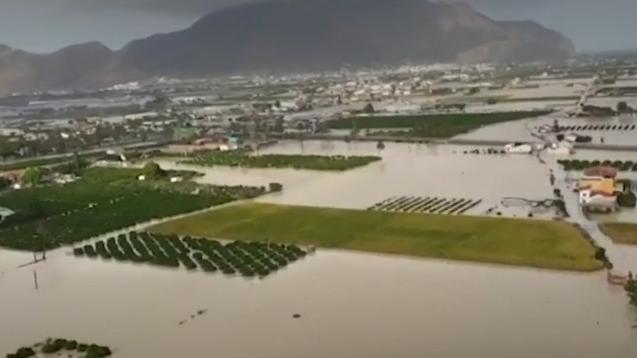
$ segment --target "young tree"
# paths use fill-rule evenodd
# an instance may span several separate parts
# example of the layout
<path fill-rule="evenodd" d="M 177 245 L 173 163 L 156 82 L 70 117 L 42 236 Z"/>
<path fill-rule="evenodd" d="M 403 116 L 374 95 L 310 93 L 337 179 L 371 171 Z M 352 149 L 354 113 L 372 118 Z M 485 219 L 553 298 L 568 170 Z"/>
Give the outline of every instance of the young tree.
<path fill-rule="evenodd" d="M 367 103 L 365 107 L 362 109 L 362 113 L 368 114 L 372 114 L 375 113 L 375 110 L 372 104 L 371 103 Z"/>
<path fill-rule="evenodd" d="M 38 167 L 30 167 L 25 170 L 25 171 L 22 178 L 22 183 L 26 185 L 34 186 L 40 183 L 42 179 L 43 174 L 41 169 Z"/>
<path fill-rule="evenodd" d="M 150 161 L 144 166 L 142 171 L 146 178 L 151 179 L 155 179 L 163 177 L 167 174 L 165 172 L 156 162 Z"/>
<path fill-rule="evenodd" d="M 274 131 L 278 133 L 280 133 L 284 132 L 284 122 L 283 117 L 277 117 L 275 121 Z"/>
<path fill-rule="evenodd" d="M 619 101 L 617 105 L 617 111 L 620 113 L 625 113 L 629 112 L 629 108 L 627 102 L 625 101 Z"/>

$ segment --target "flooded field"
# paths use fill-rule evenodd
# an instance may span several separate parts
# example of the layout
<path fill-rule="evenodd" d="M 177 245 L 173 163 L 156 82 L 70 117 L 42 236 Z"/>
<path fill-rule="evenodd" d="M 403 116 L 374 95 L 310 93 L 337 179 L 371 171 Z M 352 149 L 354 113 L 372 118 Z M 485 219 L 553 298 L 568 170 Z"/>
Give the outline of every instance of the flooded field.
<path fill-rule="evenodd" d="M 549 219 L 555 216 L 554 210 L 532 210 L 528 205 L 503 205 L 502 200 L 506 198 L 521 198 L 529 200 L 541 200 L 553 198 L 553 188 L 550 184 L 550 170 L 555 173 L 557 181 L 556 185 L 562 190 L 571 221 L 586 227 L 593 237 L 609 251 L 612 260 L 621 273 L 637 269 L 637 247 L 615 244 L 596 228 L 597 222 L 618 221 L 634 222 L 637 218 L 637 209 L 621 209 L 617 214 L 584 216 L 579 207 L 577 194 L 573 190 L 579 175 L 576 171 L 565 173 L 556 161 L 564 156 L 542 154 L 541 159 L 528 155 L 476 155 L 463 153 L 474 148 L 462 146 L 388 143 L 383 151 L 377 151 L 375 143 L 331 141 L 284 141 L 260 153 L 342 155 L 379 155 L 383 157 L 383 161 L 342 173 L 333 173 L 287 170 L 224 168 L 207 168 L 177 165 L 172 160 L 159 163 L 168 168 L 198 170 L 206 174 L 198 180 L 207 183 L 224 184 L 266 185 L 275 180 L 284 184 L 285 192 L 260 198 L 260 202 L 358 209 L 365 209 L 392 197 L 409 196 L 455 198 L 463 198 L 483 201 L 464 214 L 472 215 L 499 214 L 509 217 L 527 217 L 530 212 L 537 218 Z M 569 158 L 609 160 L 636 160 L 633 152 L 580 150 Z M 521 123 L 511 122 L 483 128 L 496 132 L 501 127 Z M 620 173 L 620 178 L 637 179 L 637 174 L 630 172 Z"/>
<path fill-rule="evenodd" d="M 637 353 L 636 311 L 630 305 L 622 288 L 607 285 L 605 272 L 583 274 L 434 260 L 425 260 L 328 250 L 322 250 L 262 280 L 73 258 L 67 248 L 50 253 L 48 261 L 21 268 L 17 266 L 32 260 L 32 254 L 0 250 L 0 354 L 51 336 L 98 342 L 113 347 L 116 357 L 208 357 L 235 358 L 252 357 L 436 357 L 447 358 L 480 357 L 634 357 Z M 508 195 L 538 200 L 553 197 L 548 170 L 552 169 L 558 174 L 558 185 L 566 189 L 569 183 L 553 158 L 545 157 L 546 165 L 533 156 L 472 155 L 462 153 L 468 147 L 386 143 L 386 150 L 378 151 L 375 143 L 287 141 L 260 151 L 264 153 L 342 155 L 381 155 L 384 161 L 342 173 L 284 170 L 181 166 L 170 160 L 159 161 L 163 168 L 195 169 L 204 173 L 202 183 L 264 185 L 274 181 L 284 183 L 284 192 L 260 198 L 264 202 L 364 209 L 390 197 L 403 195 L 482 199 L 484 203 L 468 212 L 477 216 Z M 613 244 L 599 232 L 593 236 L 603 244 L 620 270 L 637 269 L 637 247 Z M 573 222 L 596 226 L 578 213 L 575 193 L 567 192 L 566 201 Z M 630 159 L 630 153 L 600 153 L 607 158 Z M 525 209 L 503 214 L 525 216 Z M 582 152 L 576 155 L 590 158 L 593 153 Z M 37 272 L 37 290 L 33 272 Z"/>
<path fill-rule="evenodd" d="M 512 141 L 537 141 L 538 139 L 530 134 L 536 128 L 545 125 L 552 125 L 556 119 L 560 126 L 576 127 L 593 125 L 596 126 L 631 126 L 637 124 L 637 117 L 629 116 L 625 116 L 610 118 L 568 118 L 560 113 L 554 113 L 542 117 L 499 124 L 495 126 L 487 126 L 472 132 L 454 137 L 459 139 L 482 140 L 503 140 L 503 138 Z M 566 132 L 592 137 L 592 143 L 597 144 L 601 144 L 603 138 L 603 143 L 617 145 L 634 145 L 637 137 L 637 130 L 596 130 L 574 129 Z"/>
<path fill-rule="evenodd" d="M 500 201 L 503 197 L 516 196 L 537 200 L 552 196 L 548 173 L 535 157 L 530 156 L 472 155 L 463 153 L 468 147 L 388 143 L 386 150 L 378 151 L 375 143 L 355 143 L 311 141 L 286 141 L 264 150 L 259 153 L 342 155 L 379 155 L 383 157 L 383 161 L 342 173 L 332 173 L 271 169 L 207 168 L 179 165 L 169 161 L 160 161 L 160 165 L 170 168 L 198 170 L 206 174 L 198 181 L 216 184 L 266 185 L 270 182 L 277 181 L 284 184 L 285 192 L 258 199 L 265 202 L 298 205 L 306 205 L 358 209 L 364 209 L 393 196 L 435 196 L 440 197 L 482 199 L 482 203 L 467 214 L 479 214 Z"/>
<path fill-rule="evenodd" d="M 28 268 L 12 270 L 0 277 L 0 315 L 4 332 L 0 337 L 0 349 L 8 350 L 51 336 L 73 337 L 80 340 L 99 341 L 112 347 L 116 357 L 208 357 L 241 358 L 249 356 L 272 357 L 402 357 L 425 356 L 449 357 L 504 356 L 526 357 L 549 356 L 597 358 L 601 356 L 632 357 L 637 353 L 637 331 L 632 328 L 632 312 L 621 289 L 607 287 L 604 274 L 574 274 L 429 260 L 416 260 L 322 250 L 266 280 L 253 280 L 98 261 L 77 260 L 60 252 L 48 261 Z M 33 270 L 38 272 L 38 290 L 34 289 Z"/>
<path fill-rule="evenodd" d="M 493 104 L 480 103 L 474 104 L 470 104 L 466 107 L 465 111 L 469 113 L 490 113 L 497 112 L 520 111 L 551 110 L 558 110 L 567 109 L 573 107 L 576 101 L 577 100 L 524 100 L 516 101 L 515 99 L 511 99 L 506 102 L 504 102 Z"/>

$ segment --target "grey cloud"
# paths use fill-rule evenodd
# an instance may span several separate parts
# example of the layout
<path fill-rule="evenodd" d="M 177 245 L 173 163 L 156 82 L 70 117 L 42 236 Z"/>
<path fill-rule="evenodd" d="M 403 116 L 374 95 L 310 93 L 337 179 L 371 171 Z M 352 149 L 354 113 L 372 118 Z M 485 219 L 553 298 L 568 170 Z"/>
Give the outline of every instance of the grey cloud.
<path fill-rule="evenodd" d="M 53 9 L 65 9 L 77 12 L 116 11 L 120 11 L 127 10 L 163 13 L 177 15 L 200 15 L 215 9 L 235 4 L 259 0 L 2 0 L 7 2 L 7 6 L 18 7 L 28 7 L 33 8 L 42 6 Z M 5 5 L 0 4 L 0 8 Z"/>

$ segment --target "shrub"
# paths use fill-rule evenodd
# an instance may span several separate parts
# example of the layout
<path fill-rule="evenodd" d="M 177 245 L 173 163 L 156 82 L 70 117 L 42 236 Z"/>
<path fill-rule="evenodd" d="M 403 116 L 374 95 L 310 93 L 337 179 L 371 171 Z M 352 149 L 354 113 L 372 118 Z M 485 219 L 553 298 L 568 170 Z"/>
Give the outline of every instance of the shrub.
<path fill-rule="evenodd" d="M 67 350 L 76 350 L 78 346 L 78 345 L 77 341 L 73 340 L 70 340 L 65 343 L 64 348 Z"/>
<path fill-rule="evenodd" d="M 166 176 L 166 172 L 156 163 L 152 161 L 145 164 L 145 165 L 142 170 L 143 176 L 144 174 L 147 179 L 158 179 L 163 177 Z"/>
<path fill-rule="evenodd" d="M 97 256 L 97 254 L 94 249 L 93 246 L 89 245 L 85 245 L 83 249 L 86 255 L 89 257 L 93 258 Z"/>
<path fill-rule="evenodd" d="M 271 183 L 270 182 L 269 187 L 270 192 L 281 192 L 283 189 L 283 185 L 280 183 Z"/>
<path fill-rule="evenodd" d="M 48 354 L 55 353 L 59 351 L 63 348 L 63 344 L 62 343 L 54 342 L 48 342 L 43 345 L 41 349 L 42 353 Z"/>
<path fill-rule="evenodd" d="M 34 186 L 40 183 L 42 179 L 43 173 L 42 169 L 38 167 L 30 167 L 25 170 L 25 171 L 22 178 L 22 182 L 26 185 L 29 185 Z"/>
<path fill-rule="evenodd" d="M 32 357 L 36 355 L 36 352 L 30 347 L 22 347 L 18 349 L 16 353 L 12 355 L 13 357 L 20 358 L 25 358 Z M 9 355 L 6 356 L 9 357 Z"/>
<path fill-rule="evenodd" d="M 561 200 L 556 200 L 554 204 L 557 210 L 565 217 L 569 217 L 569 215 L 564 200 L 560 199 Z"/>
<path fill-rule="evenodd" d="M 631 191 L 625 191 L 627 192 L 622 192 L 618 197 L 617 202 L 619 206 L 629 208 L 635 208 L 637 205 L 637 195 Z"/>
<path fill-rule="evenodd" d="M 606 254 L 606 250 L 603 248 L 597 248 L 597 249 L 594 256 L 596 260 L 600 261 L 606 264 L 610 263 L 610 262 Z"/>
<path fill-rule="evenodd" d="M 87 351 L 86 358 L 98 358 L 110 356 L 112 353 L 109 347 L 92 344 L 88 347 Z"/>

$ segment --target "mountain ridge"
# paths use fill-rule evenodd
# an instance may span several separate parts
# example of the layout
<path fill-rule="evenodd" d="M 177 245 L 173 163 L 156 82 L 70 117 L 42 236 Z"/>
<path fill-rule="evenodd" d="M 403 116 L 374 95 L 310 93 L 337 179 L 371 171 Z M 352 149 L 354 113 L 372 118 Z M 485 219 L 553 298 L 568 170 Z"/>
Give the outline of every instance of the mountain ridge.
<path fill-rule="evenodd" d="M 97 41 L 69 46 L 49 54 L 34 54 L 0 45 L 0 92 L 87 88 L 160 76 L 183 77 L 199 77 L 238 73 L 275 73 L 332 70 L 343 66 L 370 67 L 414 63 L 441 62 L 462 62 L 559 61 L 574 54 L 572 42 L 557 32 L 530 21 L 495 21 L 479 13 L 466 4 L 435 3 L 424 0 L 285 0 L 236 5 L 209 13 L 185 29 L 135 40 L 118 50 L 112 50 Z"/>

